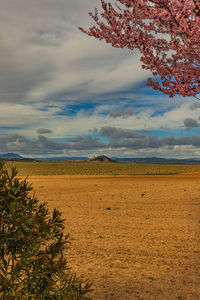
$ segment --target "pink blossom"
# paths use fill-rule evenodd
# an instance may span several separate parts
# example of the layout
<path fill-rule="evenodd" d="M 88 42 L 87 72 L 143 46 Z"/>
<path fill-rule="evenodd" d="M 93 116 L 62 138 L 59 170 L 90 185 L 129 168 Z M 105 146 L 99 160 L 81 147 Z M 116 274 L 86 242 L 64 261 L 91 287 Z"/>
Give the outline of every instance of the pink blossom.
<path fill-rule="evenodd" d="M 81 27 L 78 28 L 83 32 L 98 39 L 111 43 L 113 47 L 122 48 L 128 48 L 131 50 L 138 49 L 142 55 L 141 56 L 142 68 L 151 71 L 154 76 L 159 76 L 160 80 L 156 81 L 148 78 L 147 85 L 168 95 L 173 98 L 176 94 L 184 96 L 192 96 L 196 97 L 200 92 L 200 0 L 116 0 L 115 7 L 103 0 L 101 2 L 103 12 L 99 15 L 97 9 L 95 9 L 95 14 L 88 13 L 94 20 L 97 26 L 93 26 L 86 30 Z"/>

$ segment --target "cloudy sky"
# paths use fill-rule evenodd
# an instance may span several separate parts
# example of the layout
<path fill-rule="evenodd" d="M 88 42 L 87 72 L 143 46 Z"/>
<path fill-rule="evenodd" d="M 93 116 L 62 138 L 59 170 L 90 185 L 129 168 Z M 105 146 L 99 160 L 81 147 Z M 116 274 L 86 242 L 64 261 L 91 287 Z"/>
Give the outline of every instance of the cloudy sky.
<path fill-rule="evenodd" d="M 183 98 L 178 96 L 172 99 L 159 92 L 155 92 L 144 84 L 150 73 L 141 69 L 138 52 L 129 50 L 112 48 L 110 44 L 95 39 L 79 31 L 78 25 L 87 29 L 93 22 L 87 13 L 95 7 L 100 7 L 100 0 L 0 0 L 1 7 L 0 14 L 0 153 L 14 152 L 27 157 L 76 156 L 90 156 L 104 154 L 109 156 L 122 157 L 147 157 L 151 156 L 185 158 L 191 157 L 200 158 L 200 102 L 194 98 Z"/>

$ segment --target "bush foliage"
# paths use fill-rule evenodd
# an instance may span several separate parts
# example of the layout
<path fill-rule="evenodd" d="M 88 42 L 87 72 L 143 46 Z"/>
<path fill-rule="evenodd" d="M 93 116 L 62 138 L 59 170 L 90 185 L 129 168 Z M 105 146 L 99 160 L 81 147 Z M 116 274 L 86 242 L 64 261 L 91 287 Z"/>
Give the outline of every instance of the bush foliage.
<path fill-rule="evenodd" d="M 85 296 L 90 290 L 91 284 L 82 285 L 77 279 L 75 274 L 71 274 L 70 269 L 64 256 L 65 251 L 69 248 L 68 235 L 64 235 L 64 219 L 61 218 L 61 214 L 56 208 L 50 216 L 46 203 L 39 204 L 37 199 L 30 193 L 32 189 L 31 185 L 27 183 L 27 179 L 21 181 L 16 177 L 17 171 L 14 167 L 10 175 L 3 167 L 0 172 L 0 299 L 56 299 L 90 299 Z"/>

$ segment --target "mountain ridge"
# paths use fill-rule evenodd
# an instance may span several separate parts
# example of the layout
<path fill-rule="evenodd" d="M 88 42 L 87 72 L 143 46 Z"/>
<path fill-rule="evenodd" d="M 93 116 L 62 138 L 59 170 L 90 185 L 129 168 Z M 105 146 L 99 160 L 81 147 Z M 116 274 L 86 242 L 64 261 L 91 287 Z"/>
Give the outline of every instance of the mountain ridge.
<path fill-rule="evenodd" d="M 124 158 L 112 157 L 110 158 L 105 155 L 101 155 L 96 157 L 91 158 L 85 157 L 63 157 L 35 158 L 27 158 L 15 153 L 3 153 L 5 154 L 0 154 L 0 159 L 7 160 L 12 160 L 39 161 L 58 161 L 56 162 L 63 161 L 84 162 L 127 162 L 134 163 L 165 164 L 200 164 L 200 159 L 192 158 L 181 159 L 171 158 L 150 157 Z"/>

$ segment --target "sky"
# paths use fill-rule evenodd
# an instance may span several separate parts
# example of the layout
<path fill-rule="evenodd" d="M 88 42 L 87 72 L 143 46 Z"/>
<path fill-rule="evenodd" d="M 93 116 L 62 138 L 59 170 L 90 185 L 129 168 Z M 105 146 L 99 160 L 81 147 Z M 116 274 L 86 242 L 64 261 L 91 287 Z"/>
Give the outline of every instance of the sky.
<path fill-rule="evenodd" d="M 94 24 L 88 13 L 96 7 L 100 9 L 100 0 L 0 0 L 1 7 L 0 14 L 0 153 L 14 152 L 25 157 L 53 157 L 57 156 L 74 157 L 91 157 L 95 155 L 106 155 L 110 157 L 150 157 L 154 156 L 168 158 L 200 158 L 200 103 L 196 98 L 178 96 L 171 98 L 146 86 L 145 82 L 151 74 L 141 68 L 139 52 L 126 49 L 117 49 L 107 44 L 83 33 L 78 29 L 79 25 L 86 29 Z"/>

